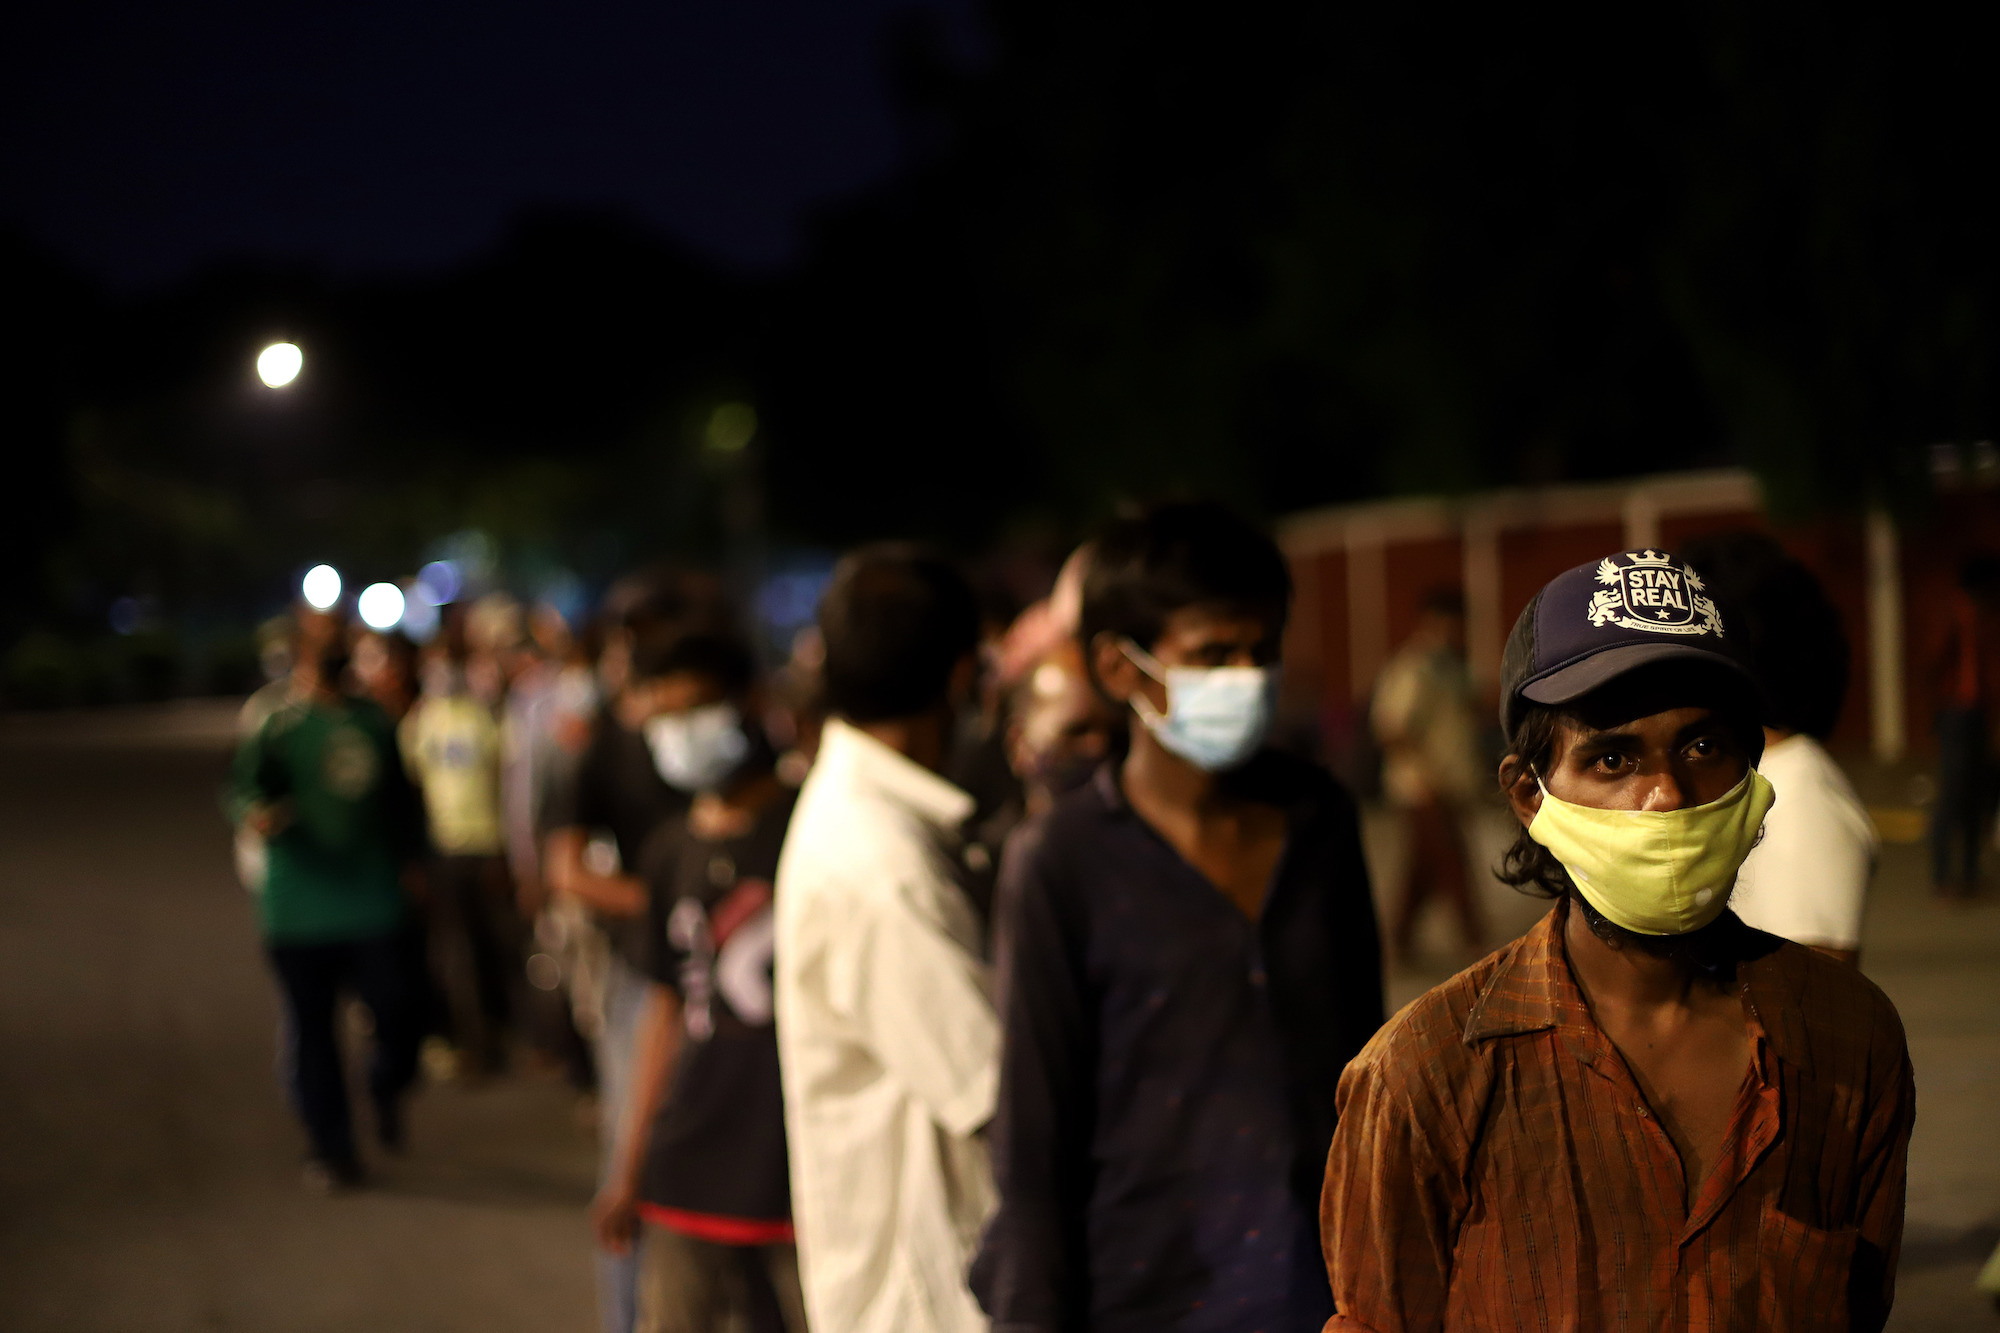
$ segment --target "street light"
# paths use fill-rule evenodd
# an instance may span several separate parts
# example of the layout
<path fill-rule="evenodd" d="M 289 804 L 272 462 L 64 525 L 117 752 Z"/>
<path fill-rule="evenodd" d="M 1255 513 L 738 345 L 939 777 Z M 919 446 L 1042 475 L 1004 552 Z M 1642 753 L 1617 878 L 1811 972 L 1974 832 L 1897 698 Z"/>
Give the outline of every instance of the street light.
<path fill-rule="evenodd" d="M 295 344 L 290 342 L 278 342 L 265 347 L 256 360 L 257 375 L 266 386 L 275 389 L 290 385 L 301 373 L 303 362 L 302 350 Z"/>
<path fill-rule="evenodd" d="M 314 609 L 325 611 L 331 608 L 339 601 L 342 590 L 342 578 L 335 568 L 326 564 L 319 564 L 308 570 L 301 580 L 301 596 Z"/>
<path fill-rule="evenodd" d="M 370 585 L 364 589 L 357 600 L 357 609 L 362 620 L 371 629 L 386 631 L 396 626 L 401 619 L 405 608 L 404 594 L 396 584 L 381 582 Z"/>

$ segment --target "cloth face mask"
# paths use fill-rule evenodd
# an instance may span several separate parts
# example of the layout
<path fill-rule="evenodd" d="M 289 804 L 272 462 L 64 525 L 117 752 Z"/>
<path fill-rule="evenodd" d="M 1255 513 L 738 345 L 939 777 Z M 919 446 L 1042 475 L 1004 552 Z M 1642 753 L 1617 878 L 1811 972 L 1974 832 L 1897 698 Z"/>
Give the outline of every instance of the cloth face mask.
<path fill-rule="evenodd" d="M 1129 700 L 1142 721 L 1166 749 L 1209 773 L 1229 769 L 1246 761 L 1263 744 L 1272 723 L 1280 678 L 1276 667 L 1166 667 L 1129 638 L 1120 647 L 1145 674 L 1167 686 L 1167 710 L 1162 714 L 1138 691 Z"/>
<path fill-rule="evenodd" d="M 1551 796 L 1543 785 L 1541 807 L 1528 829 L 1529 837 L 1549 850 L 1569 873 L 1579 892 L 1607 919 L 1628 930 L 1645 935 L 1673 935 L 1691 932 L 1714 921 L 1726 907 L 1737 873 L 1754 846 L 1776 795 L 1770 783 L 1753 768 L 1729 793 L 1707 804 L 1673 811 L 1611 810 L 1573 804 Z"/>
<path fill-rule="evenodd" d="M 714 791 L 742 765 L 751 748 L 739 711 L 731 703 L 719 702 L 682 712 L 658 715 L 647 722 L 643 731 L 658 774 L 668 785 L 687 792 Z"/>

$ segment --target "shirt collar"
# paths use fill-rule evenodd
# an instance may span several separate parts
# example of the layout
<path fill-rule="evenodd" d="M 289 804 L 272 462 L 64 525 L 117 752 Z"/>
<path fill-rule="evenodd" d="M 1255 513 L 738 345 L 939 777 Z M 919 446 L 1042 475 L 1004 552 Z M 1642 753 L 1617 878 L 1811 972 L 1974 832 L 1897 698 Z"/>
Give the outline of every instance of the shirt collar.
<path fill-rule="evenodd" d="M 1561 901 L 1511 947 L 1472 1007 L 1462 1037 L 1468 1046 L 1491 1038 L 1555 1029 L 1574 1039 L 1598 1030 L 1569 966 L 1562 940 L 1569 903 Z M 1760 952 L 1756 943 L 1737 967 L 1754 1018 L 1778 1058 L 1810 1073 L 1810 1056 L 1801 1003 L 1807 960 L 1801 949 L 1751 931 L 1751 938 L 1774 946 Z"/>
<path fill-rule="evenodd" d="M 947 780 L 842 719 L 829 718 L 823 729 L 819 762 L 833 766 L 844 766 L 860 781 L 937 828 L 954 832 L 973 814 L 976 803 L 971 796 Z"/>
<path fill-rule="evenodd" d="M 1570 972 L 1560 940 L 1567 904 L 1560 902 L 1507 950 L 1498 968 L 1479 995 L 1467 1019 L 1463 1037 L 1468 1046 L 1492 1038 L 1565 1027 L 1586 1028 L 1594 1026 L 1582 996 Z"/>

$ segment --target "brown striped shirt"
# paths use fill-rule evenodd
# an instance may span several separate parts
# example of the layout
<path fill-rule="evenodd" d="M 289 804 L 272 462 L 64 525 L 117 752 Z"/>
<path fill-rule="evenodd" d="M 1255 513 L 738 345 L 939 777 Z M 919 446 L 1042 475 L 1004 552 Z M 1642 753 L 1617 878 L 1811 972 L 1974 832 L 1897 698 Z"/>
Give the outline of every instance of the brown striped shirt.
<path fill-rule="evenodd" d="M 1526 936 L 1423 996 L 1392 1019 L 1344 1072 L 1322 1203 L 1322 1239 L 1338 1313 L 1326 1329 L 1389 1333 L 1424 1330 L 1879 1330 L 1890 1306 L 1904 1214 L 1905 1156 L 1915 1108 L 1912 1078 L 1901 1022 L 1888 999 L 1856 970 L 1801 946 L 1752 932 L 1751 956 L 1739 964 L 1755 1051 L 1713 1172 L 1697 1191 L 1684 1191 L 1680 1157 L 1615 1048 L 1596 1023 L 1571 973 L 1561 939 L 1566 906 L 1560 903 Z"/>

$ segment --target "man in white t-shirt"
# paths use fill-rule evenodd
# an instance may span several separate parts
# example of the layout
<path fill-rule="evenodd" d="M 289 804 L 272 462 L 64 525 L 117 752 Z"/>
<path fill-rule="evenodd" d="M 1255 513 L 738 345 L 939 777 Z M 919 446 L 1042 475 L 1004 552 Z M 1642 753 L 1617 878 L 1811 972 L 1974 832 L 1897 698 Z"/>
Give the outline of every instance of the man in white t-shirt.
<path fill-rule="evenodd" d="M 991 1170 L 980 1131 L 992 1116 L 997 1092 L 1000 1029 L 989 995 L 980 917 L 960 883 L 961 826 L 973 812 L 973 798 L 940 776 L 956 704 L 971 698 L 978 608 L 963 578 L 940 558 L 904 546 L 868 547 L 841 562 L 820 613 L 828 721 L 813 769 L 803 786 L 776 871 L 776 1017 L 799 1264 L 809 1326 L 832 1333 L 982 1333 L 988 1325 L 966 1285 L 966 1264 L 995 1200 Z"/>
<path fill-rule="evenodd" d="M 1764 837 L 1741 869 L 1731 907 L 1748 924 L 1853 962 L 1858 960 L 1865 897 L 1878 849 L 1878 836 L 1850 781 L 1815 737 L 1804 733 L 1785 733 L 1766 727 L 1766 749 L 1758 768 L 1777 793 L 1778 801 L 1766 819 Z"/>
<path fill-rule="evenodd" d="M 1865 897 L 1879 847 L 1878 835 L 1851 783 L 1821 743 L 1837 723 L 1849 676 L 1849 650 L 1838 615 L 1815 576 L 1765 533 L 1736 532 L 1695 539 L 1680 553 L 1706 580 L 1729 625 L 1745 636 L 1765 693 L 1766 748 L 1758 769 L 1774 788 L 1778 799 L 1766 819 L 1763 838 L 1742 867 L 1730 906 L 1746 923 L 1849 962 L 1858 962 Z"/>

